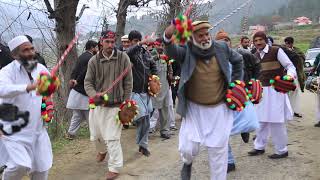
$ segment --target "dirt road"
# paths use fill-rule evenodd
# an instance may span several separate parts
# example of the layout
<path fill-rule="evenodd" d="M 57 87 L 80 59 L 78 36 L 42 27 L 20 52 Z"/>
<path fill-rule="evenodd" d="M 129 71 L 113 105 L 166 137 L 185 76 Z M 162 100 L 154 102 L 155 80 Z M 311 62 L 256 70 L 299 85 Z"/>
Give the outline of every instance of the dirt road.
<path fill-rule="evenodd" d="M 320 128 L 313 127 L 314 121 L 315 94 L 305 93 L 303 96 L 303 118 L 290 122 L 288 126 L 289 140 L 289 158 L 280 160 L 269 160 L 266 155 L 272 154 L 273 150 L 271 144 L 266 150 L 266 154 L 258 157 L 248 157 L 247 153 L 252 147 L 252 141 L 248 144 L 244 144 L 239 136 L 231 137 L 232 146 L 236 160 L 236 171 L 229 174 L 227 179 L 238 180 L 320 180 Z M 142 156 L 137 152 L 138 148 L 135 144 L 135 129 L 124 130 L 122 134 L 122 146 L 124 154 L 124 168 L 121 173 L 120 180 L 178 180 L 181 167 L 181 163 L 177 149 L 178 143 L 178 132 L 169 140 L 162 141 L 158 134 L 154 135 L 150 137 L 150 144 L 151 156 L 147 158 Z M 50 172 L 49 180 L 70 180 L 74 179 L 81 180 L 103 180 L 106 169 L 106 161 L 99 164 L 95 162 L 95 150 L 94 145 L 87 140 L 76 140 L 62 150 L 56 153 L 54 157 L 54 165 Z M 195 160 L 193 168 L 193 180 L 205 180 L 209 179 L 209 171 L 206 151 L 203 147 L 200 154 Z"/>

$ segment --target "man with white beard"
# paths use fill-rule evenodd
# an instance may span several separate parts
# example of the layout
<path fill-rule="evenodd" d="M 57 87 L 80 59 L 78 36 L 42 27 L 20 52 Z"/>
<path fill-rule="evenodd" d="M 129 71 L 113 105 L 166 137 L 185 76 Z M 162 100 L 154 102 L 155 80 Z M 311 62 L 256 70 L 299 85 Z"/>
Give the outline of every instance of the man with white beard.
<path fill-rule="evenodd" d="M 191 176 L 192 163 L 194 159 L 199 153 L 200 145 L 205 146 L 208 150 L 211 176 L 211 180 L 225 180 L 227 175 L 228 142 L 233 123 L 233 113 L 224 102 L 228 84 L 234 80 L 241 80 L 243 75 L 243 61 L 241 55 L 230 49 L 226 43 L 213 41 L 209 33 L 209 29 L 212 28 L 208 21 L 196 21 L 192 23 L 193 27 L 192 39 L 186 45 L 180 46 L 173 44 L 171 40 L 175 30 L 175 26 L 171 25 L 165 30 L 164 37 L 166 54 L 181 63 L 181 76 L 178 93 L 179 103 L 176 111 L 183 117 L 179 138 L 179 148 L 184 164 L 181 173 L 181 180 L 189 180 Z"/>
<path fill-rule="evenodd" d="M 52 165 L 52 152 L 50 140 L 48 134 L 41 118 L 41 111 L 42 97 L 37 95 L 35 91 L 36 90 L 37 78 L 42 71 L 49 73 L 48 70 L 34 59 L 35 55 L 35 50 L 33 46 L 25 36 L 17 36 L 8 43 L 11 52 L 15 60 L 2 69 L 0 71 L 0 98 L 2 98 L 3 102 L 15 105 L 22 111 L 27 111 L 30 113 L 29 124 L 19 132 L 11 136 L 4 136 L 0 137 L 0 165 L 6 165 L 7 167 L 4 171 L 2 179 L 5 180 L 19 180 L 29 174 L 31 180 L 48 180 L 48 172 Z"/>

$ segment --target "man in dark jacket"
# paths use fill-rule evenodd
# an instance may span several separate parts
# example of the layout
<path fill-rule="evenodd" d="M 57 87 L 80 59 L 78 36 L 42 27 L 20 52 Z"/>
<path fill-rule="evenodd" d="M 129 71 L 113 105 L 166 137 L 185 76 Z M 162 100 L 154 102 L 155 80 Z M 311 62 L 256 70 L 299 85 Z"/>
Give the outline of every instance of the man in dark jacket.
<path fill-rule="evenodd" d="M 139 113 L 135 120 L 137 127 L 136 141 L 139 146 L 139 152 L 146 156 L 150 155 L 148 148 L 148 137 L 150 125 L 150 116 L 153 108 L 151 98 L 148 93 L 148 88 L 149 76 L 158 74 L 156 64 L 152 58 L 150 53 L 146 49 L 141 46 L 148 42 L 145 38 L 142 42 L 142 36 L 140 32 L 134 30 L 129 33 L 128 37 L 131 45 L 127 51 L 127 53 L 133 66 L 132 70 L 133 76 L 133 87 L 132 98 L 138 103 L 139 109 Z"/>
<path fill-rule="evenodd" d="M 10 63 L 14 60 L 11 55 L 10 51 L 8 47 L 1 43 L 0 44 L 0 69 L 1 69 Z"/>
<path fill-rule="evenodd" d="M 89 40 L 86 44 L 85 47 L 85 52 L 79 56 L 78 61 L 75 66 L 73 70 L 71 75 L 71 79 L 69 83 L 72 89 L 70 92 L 67 105 L 67 108 L 73 110 L 73 115 L 71 120 L 69 129 L 67 134 L 67 138 L 71 140 L 73 139 L 76 134 L 76 133 L 80 127 L 81 122 L 84 120 L 88 120 L 89 111 L 88 108 L 89 106 L 88 101 L 88 97 L 84 88 L 84 80 L 86 75 L 88 63 L 92 56 L 96 54 L 98 51 L 98 43 L 94 41 Z"/>

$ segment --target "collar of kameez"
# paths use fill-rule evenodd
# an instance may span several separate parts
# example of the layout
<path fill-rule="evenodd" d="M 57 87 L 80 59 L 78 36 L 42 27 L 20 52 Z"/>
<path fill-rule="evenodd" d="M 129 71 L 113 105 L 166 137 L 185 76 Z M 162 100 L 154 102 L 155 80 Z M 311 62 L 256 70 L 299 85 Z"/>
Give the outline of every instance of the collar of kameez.
<path fill-rule="evenodd" d="M 260 55 L 262 53 L 264 53 L 265 54 L 269 52 L 269 45 L 267 44 L 263 50 L 259 50 Z"/>
<path fill-rule="evenodd" d="M 16 67 L 20 70 L 22 69 L 22 64 L 18 61 L 20 60 L 14 60 L 13 62 Z"/>

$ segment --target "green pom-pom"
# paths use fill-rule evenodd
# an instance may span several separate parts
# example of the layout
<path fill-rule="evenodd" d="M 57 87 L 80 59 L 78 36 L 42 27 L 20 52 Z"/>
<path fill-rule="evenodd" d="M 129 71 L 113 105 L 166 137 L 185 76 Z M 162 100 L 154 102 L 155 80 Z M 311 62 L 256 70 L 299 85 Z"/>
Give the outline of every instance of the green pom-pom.
<path fill-rule="evenodd" d="M 230 98 L 227 98 L 226 100 L 229 104 L 232 100 Z"/>
<path fill-rule="evenodd" d="M 251 98 L 252 98 L 253 95 L 252 94 L 248 94 L 248 97 Z"/>
<path fill-rule="evenodd" d="M 103 95 L 103 97 L 104 101 L 108 101 L 108 97 L 109 98 L 107 94 Z"/>
<path fill-rule="evenodd" d="M 275 80 L 271 79 L 270 82 L 270 84 L 274 84 L 275 82 Z"/>
<path fill-rule="evenodd" d="M 184 18 L 182 14 L 181 14 L 177 17 L 182 21 L 184 20 Z"/>
<path fill-rule="evenodd" d="M 231 87 L 235 87 L 236 86 L 235 83 L 232 82 L 232 84 L 231 82 L 229 86 Z"/>
<path fill-rule="evenodd" d="M 41 108 L 46 108 L 46 104 L 44 103 L 42 103 Z"/>
<path fill-rule="evenodd" d="M 231 109 L 235 109 L 236 107 L 233 103 L 230 107 Z"/>

